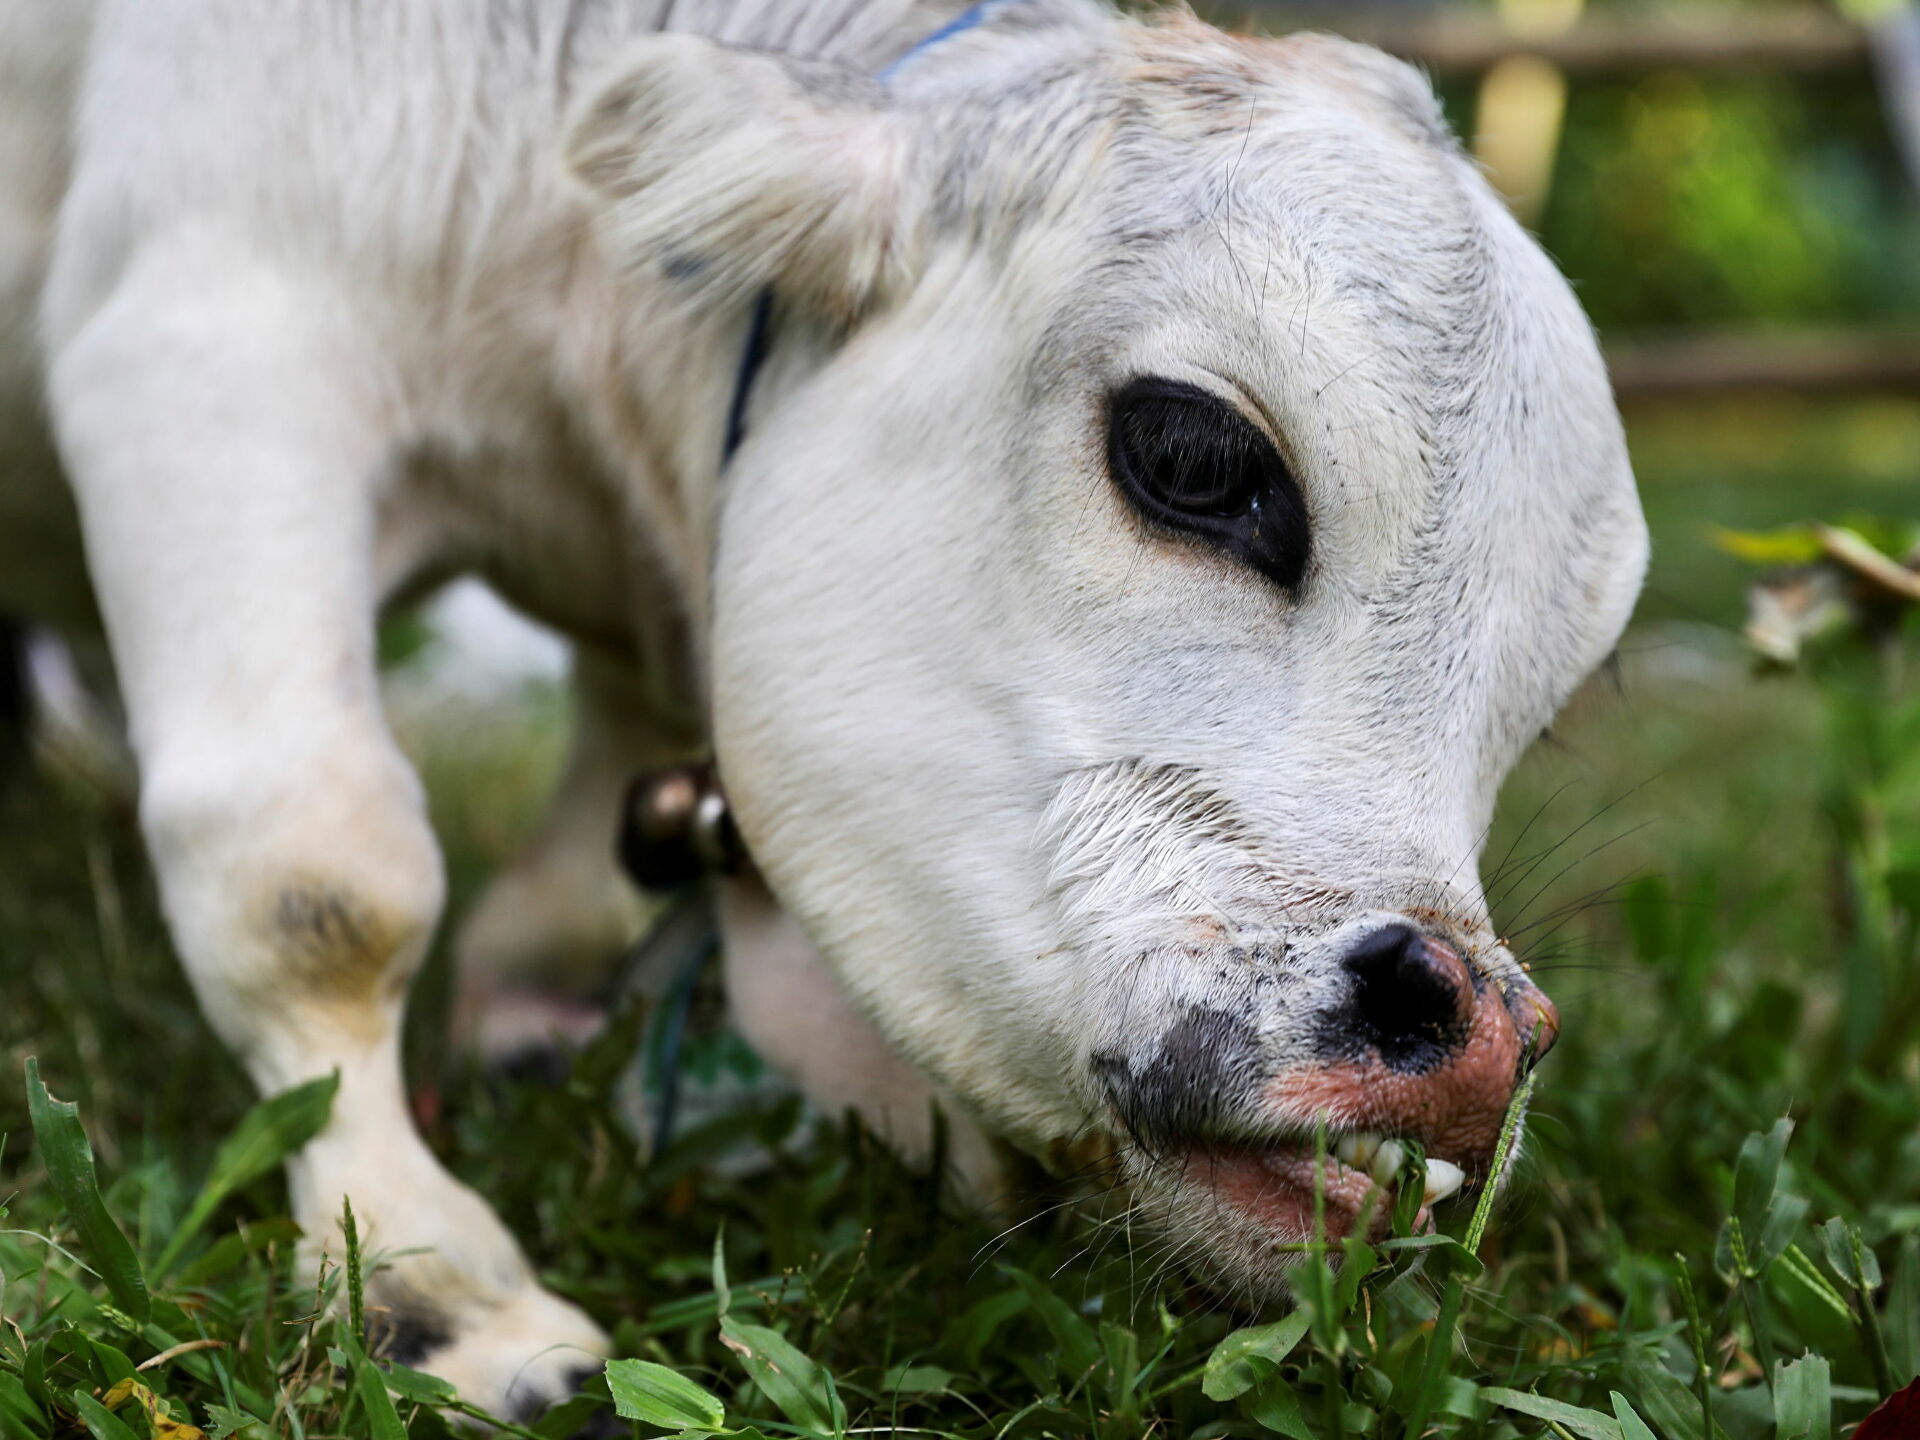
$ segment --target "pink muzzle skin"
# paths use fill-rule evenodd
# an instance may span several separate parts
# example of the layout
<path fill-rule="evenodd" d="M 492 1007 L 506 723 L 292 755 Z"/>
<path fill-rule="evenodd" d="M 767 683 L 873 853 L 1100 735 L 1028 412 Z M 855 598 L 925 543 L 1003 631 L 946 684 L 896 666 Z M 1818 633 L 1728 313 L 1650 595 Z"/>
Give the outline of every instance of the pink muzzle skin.
<path fill-rule="evenodd" d="M 1525 1070 L 1544 1056 L 1557 1038 L 1560 1020 L 1551 1001 L 1525 977 L 1510 981 L 1505 992 L 1488 980 L 1476 991 L 1468 965 L 1451 946 L 1425 936 L 1420 958 L 1431 973 L 1453 989 L 1460 1039 L 1438 1063 L 1417 1073 L 1391 1067 L 1377 1054 L 1286 1071 L 1268 1085 L 1264 1097 L 1274 1110 L 1309 1125 L 1322 1116 L 1337 1130 L 1359 1130 L 1418 1140 L 1429 1153 L 1463 1167 L 1471 1181 L 1482 1181 L 1489 1172 L 1509 1101 Z"/>

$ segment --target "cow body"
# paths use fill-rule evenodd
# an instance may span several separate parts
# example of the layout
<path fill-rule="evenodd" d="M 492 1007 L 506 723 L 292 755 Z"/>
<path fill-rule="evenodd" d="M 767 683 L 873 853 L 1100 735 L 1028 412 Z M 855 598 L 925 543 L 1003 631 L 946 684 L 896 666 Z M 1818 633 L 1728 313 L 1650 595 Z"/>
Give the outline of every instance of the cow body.
<path fill-rule="evenodd" d="M 141 816 L 175 938 L 208 1015 L 268 1091 L 339 1068 L 336 1118 L 290 1169 L 295 1213 L 318 1248 L 347 1193 L 379 1248 L 409 1252 L 375 1280 L 416 1361 L 506 1414 L 536 1409 L 605 1343 L 588 1317 L 540 1289 L 505 1229 L 418 1142 L 399 1098 L 400 1006 L 442 905 L 441 865 L 415 780 L 381 721 L 371 639 L 381 605 L 454 572 L 474 572 L 576 641 L 582 724 L 553 820 L 467 929 L 470 966 L 507 989 L 553 957 L 605 955 L 626 917 L 604 860 L 623 781 L 635 768 L 714 745 L 760 871 L 728 893 L 728 978 L 743 1026 L 826 1106 L 856 1105 L 911 1152 L 944 1103 L 978 1184 L 991 1131 L 1045 1156 L 1093 1128 L 1138 1141 L 1125 1177 L 1222 1283 L 1261 1296 L 1279 1284 L 1273 1241 L 1298 1235 L 1302 1127 L 1416 1135 L 1471 1177 L 1517 1076 L 1551 1038 L 1551 1010 L 1491 931 L 1472 869 L 1500 776 L 1625 623 L 1645 540 L 1598 354 L 1565 288 L 1450 145 L 1424 86 L 1396 64 L 1336 41 L 1232 42 L 1188 20 L 1141 26 L 1081 0 L 999 0 L 972 30 L 915 52 L 959 7 L 897 0 L 655 5 L 617 0 L 115 3 L 0 0 L 0 35 L 28 36 L 20 152 L 0 160 L 0 332 L 18 456 L 0 476 L 0 553 L 30 535 L 44 575 L 0 602 L 80 626 L 89 610 L 56 468 L 68 476 L 141 770 Z M 739 456 L 722 461 L 750 313 L 769 294 L 777 320 Z M 1213 1157 L 1204 1183 L 1158 1155 Z M 1365 1165 L 1333 1187 L 1357 1210 Z M 51 433 L 23 420 L 44 390 Z"/>

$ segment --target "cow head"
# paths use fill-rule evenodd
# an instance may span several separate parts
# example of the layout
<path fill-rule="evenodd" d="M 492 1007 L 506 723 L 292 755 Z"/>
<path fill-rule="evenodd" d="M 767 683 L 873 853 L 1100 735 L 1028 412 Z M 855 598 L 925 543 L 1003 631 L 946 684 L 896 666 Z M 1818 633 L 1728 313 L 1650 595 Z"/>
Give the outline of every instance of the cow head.
<path fill-rule="evenodd" d="M 736 310 L 763 285 L 779 297 L 781 339 L 755 400 L 751 437 L 719 484 L 708 656 L 717 751 L 746 837 L 771 884 L 890 1039 L 998 1130 L 1040 1153 L 1093 1129 L 1115 1134 L 1135 1193 L 1220 1282 L 1262 1294 L 1314 1224 L 1314 1130 L 1324 1126 L 1343 1161 L 1318 1177 L 1330 1228 L 1349 1226 L 1394 1137 L 1425 1144 L 1436 1191 L 1485 1177 L 1507 1099 L 1558 1023 L 1491 926 L 1476 867 L 1501 779 L 1620 634 L 1642 577 L 1647 545 L 1618 420 L 1594 338 L 1567 286 L 1449 138 L 1426 84 L 1377 52 L 1329 39 L 1232 39 L 1187 18 L 1136 24 L 1076 3 L 1022 5 L 910 62 L 892 83 L 683 40 L 643 52 L 577 131 L 575 157 L 634 248 Z"/>

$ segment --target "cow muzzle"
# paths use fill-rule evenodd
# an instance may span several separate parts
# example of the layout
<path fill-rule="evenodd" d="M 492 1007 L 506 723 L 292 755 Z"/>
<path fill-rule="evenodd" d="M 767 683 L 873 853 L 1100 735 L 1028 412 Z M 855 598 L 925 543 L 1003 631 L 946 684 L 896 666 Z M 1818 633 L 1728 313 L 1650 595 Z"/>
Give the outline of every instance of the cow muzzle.
<path fill-rule="evenodd" d="M 1427 1207 L 1487 1182 L 1514 1090 L 1558 1037 L 1558 1015 L 1549 999 L 1509 962 L 1493 975 L 1469 963 L 1454 945 L 1404 922 L 1373 928 L 1328 961 L 1310 1013 L 1267 1024 L 1259 1011 L 1191 1005 L 1144 1062 L 1099 1055 L 1093 1065 L 1123 1145 L 1124 1178 L 1177 1229 L 1200 1228 L 1201 1249 L 1278 1254 L 1318 1238 L 1339 1240 L 1368 1216 L 1376 1234 L 1390 1222 L 1390 1194 L 1414 1141 L 1425 1154 L 1425 1189 L 1417 1223 L 1427 1225 Z M 1247 1265 L 1223 1264 L 1238 1282 Z"/>

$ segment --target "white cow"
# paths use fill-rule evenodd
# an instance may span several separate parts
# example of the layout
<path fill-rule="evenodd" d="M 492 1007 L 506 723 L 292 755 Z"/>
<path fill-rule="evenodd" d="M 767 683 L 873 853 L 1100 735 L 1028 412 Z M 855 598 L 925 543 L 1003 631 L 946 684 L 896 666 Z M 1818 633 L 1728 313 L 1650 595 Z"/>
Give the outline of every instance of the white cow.
<path fill-rule="evenodd" d="M 1434 1195 L 1484 1175 L 1502 1106 L 1557 1022 L 1490 926 L 1475 864 L 1501 778 L 1624 626 L 1647 546 L 1603 363 L 1570 291 L 1456 148 L 1419 76 L 1374 52 L 1325 38 L 1231 39 L 1183 15 L 1127 20 L 1096 0 L 993 0 L 935 43 L 953 0 L 0 0 L 0 286 L 13 383 L 5 504 L 34 549 L 0 604 L 64 615 L 56 480 L 26 406 L 41 382 L 141 766 L 140 813 L 178 948 L 206 1011 L 266 1091 L 339 1069 L 334 1121 L 291 1167 L 292 1204 L 314 1247 L 332 1243 L 343 1194 L 393 1263 L 372 1287 L 419 1362 L 502 1413 L 531 1413 L 605 1346 L 599 1327 L 544 1290 L 485 1202 L 447 1176 L 408 1123 L 397 1068 L 402 1003 L 443 903 L 442 867 L 416 782 L 381 720 L 371 637 L 382 602 L 443 574 L 472 570 L 579 643 L 582 738 L 555 820 L 478 949 L 492 966 L 605 937 L 607 836 L 624 776 L 657 757 L 713 745 L 760 876 L 728 892 L 728 972 L 740 1024 L 829 1107 L 853 1102 L 911 1152 L 942 1096 L 977 1188 L 992 1134 L 1056 1158 L 1088 1133 L 1118 1136 L 1123 1183 L 1217 1285 L 1266 1297 L 1310 1223 L 1313 1126 L 1330 1124 L 1343 1160 L 1326 1183 L 1335 1228 L 1349 1224 L 1399 1135 L 1426 1142 Z M 722 450 L 750 315 L 768 293 L 774 322 L 737 456 Z"/>

